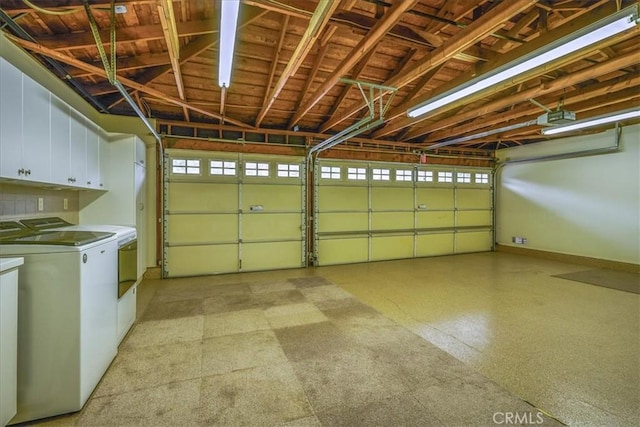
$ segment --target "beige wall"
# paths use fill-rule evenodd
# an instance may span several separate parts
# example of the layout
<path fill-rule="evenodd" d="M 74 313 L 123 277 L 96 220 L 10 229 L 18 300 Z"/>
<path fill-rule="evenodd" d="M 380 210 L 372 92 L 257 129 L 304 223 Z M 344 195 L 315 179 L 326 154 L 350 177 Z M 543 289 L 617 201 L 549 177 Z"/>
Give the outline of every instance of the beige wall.
<path fill-rule="evenodd" d="M 567 159 L 508 164 L 499 169 L 497 176 L 497 204 L 496 208 L 497 242 L 501 245 L 511 245 L 546 251 L 629 263 L 640 264 L 640 125 L 623 127 L 620 150 L 615 153 Z M 507 158 L 515 159 L 615 145 L 615 131 L 610 131 L 585 136 L 568 138 L 499 151 L 499 157 L 503 160 Z M 527 245 L 513 245 L 512 236 L 526 237 Z"/>

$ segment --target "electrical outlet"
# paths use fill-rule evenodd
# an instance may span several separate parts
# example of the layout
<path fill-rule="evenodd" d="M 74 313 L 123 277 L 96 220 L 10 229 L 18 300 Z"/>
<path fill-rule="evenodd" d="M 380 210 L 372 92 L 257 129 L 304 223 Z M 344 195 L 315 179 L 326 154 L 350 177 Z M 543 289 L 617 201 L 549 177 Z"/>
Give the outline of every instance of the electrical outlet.
<path fill-rule="evenodd" d="M 513 236 L 512 239 L 512 243 L 519 244 L 527 244 L 527 239 L 523 237 L 515 236 Z"/>
<path fill-rule="evenodd" d="M 66 210 L 68 209 L 68 200 L 69 199 L 65 198 L 63 200 L 63 209 Z"/>
<path fill-rule="evenodd" d="M 38 200 L 38 211 L 43 211 L 44 209 L 44 199 L 41 197 L 39 197 Z"/>

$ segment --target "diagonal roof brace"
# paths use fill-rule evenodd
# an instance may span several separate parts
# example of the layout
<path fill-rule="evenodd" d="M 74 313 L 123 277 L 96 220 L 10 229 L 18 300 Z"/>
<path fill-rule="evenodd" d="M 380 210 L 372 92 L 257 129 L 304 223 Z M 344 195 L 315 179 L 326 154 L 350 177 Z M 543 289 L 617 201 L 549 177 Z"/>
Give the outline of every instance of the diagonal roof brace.
<path fill-rule="evenodd" d="M 344 78 L 340 78 L 340 82 L 348 84 L 353 84 L 357 85 L 366 103 L 369 110 L 369 114 L 345 129 L 314 146 L 308 151 L 308 159 L 315 153 L 318 153 L 341 143 L 366 131 L 374 128 L 384 123 L 384 116 L 391 105 L 391 102 L 398 88 L 374 83 Z M 386 103 L 383 101 L 384 93 L 391 93 Z M 374 120 L 376 117 L 376 100 L 379 100 L 378 105 L 378 119 Z M 370 90 L 368 98 L 363 88 L 366 87 Z M 378 96 L 374 95 L 376 89 L 380 90 Z"/>

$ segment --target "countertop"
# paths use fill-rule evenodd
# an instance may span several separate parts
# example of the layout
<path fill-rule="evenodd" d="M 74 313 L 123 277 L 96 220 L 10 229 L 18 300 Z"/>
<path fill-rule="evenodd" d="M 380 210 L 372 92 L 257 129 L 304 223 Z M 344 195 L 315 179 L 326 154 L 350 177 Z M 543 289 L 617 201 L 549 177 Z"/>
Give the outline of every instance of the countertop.
<path fill-rule="evenodd" d="M 0 258 L 0 273 L 2 273 L 8 270 L 21 266 L 24 262 L 24 258 L 22 257 L 12 257 L 10 258 Z"/>

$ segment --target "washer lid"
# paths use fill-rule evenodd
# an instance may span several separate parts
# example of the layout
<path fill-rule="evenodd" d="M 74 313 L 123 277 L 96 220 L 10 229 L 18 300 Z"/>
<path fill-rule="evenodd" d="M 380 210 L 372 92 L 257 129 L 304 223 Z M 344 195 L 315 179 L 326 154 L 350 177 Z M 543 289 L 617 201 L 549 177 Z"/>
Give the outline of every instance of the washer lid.
<path fill-rule="evenodd" d="M 23 244 L 46 245 L 81 246 L 98 241 L 112 237 L 115 233 L 84 231 L 41 231 L 9 237 L 0 240 L 0 244 Z"/>

